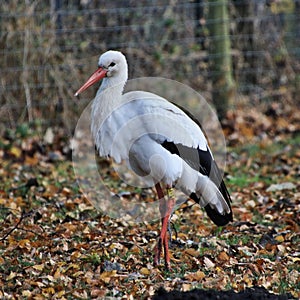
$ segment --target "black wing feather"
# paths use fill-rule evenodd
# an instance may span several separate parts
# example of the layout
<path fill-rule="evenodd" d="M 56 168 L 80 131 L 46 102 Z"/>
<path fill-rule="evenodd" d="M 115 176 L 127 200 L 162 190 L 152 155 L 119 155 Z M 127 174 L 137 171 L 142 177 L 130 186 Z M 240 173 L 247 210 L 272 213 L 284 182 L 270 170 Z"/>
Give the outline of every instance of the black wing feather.
<path fill-rule="evenodd" d="M 162 142 L 162 146 L 173 154 L 180 156 L 190 167 L 204 175 L 208 176 L 215 184 L 219 189 L 227 203 L 230 208 L 230 213 L 227 213 L 224 215 L 219 214 L 216 210 L 212 208 L 209 204 L 205 206 L 205 210 L 210 218 L 216 225 L 220 226 L 224 226 L 229 222 L 233 220 L 231 206 L 231 198 L 226 186 L 222 178 L 222 175 L 218 166 L 210 153 L 209 149 L 204 150 L 193 148 L 188 147 L 181 144 L 177 144 L 167 141 Z M 175 104 L 181 109 L 202 129 L 200 124 L 190 113 L 183 108 Z M 189 197 L 199 204 L 200 200 L 194 192 Z"/>

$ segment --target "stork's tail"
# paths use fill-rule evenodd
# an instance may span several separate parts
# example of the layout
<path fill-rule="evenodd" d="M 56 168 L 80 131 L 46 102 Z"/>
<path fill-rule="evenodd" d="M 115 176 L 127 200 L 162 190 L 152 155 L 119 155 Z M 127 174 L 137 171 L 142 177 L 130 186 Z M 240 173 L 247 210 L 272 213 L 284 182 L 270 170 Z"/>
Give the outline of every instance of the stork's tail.
<path fill-rule="evenodd" d="M 193 193 L 189 196 L 203 207 L 204 207 L 207 213 L 210 218 L 216 225 L 221 226 L 225 225 L 232 220 L 232 212 L 230 204 L 231 200 L 229 194 L 223 181 L 220 184 L 219 188 L 206 176 L 199 174 L 198 181 L 196 187 L 196 193 Z"/>
<path fill-rule="evenodd" d="M 190 195 L 191 199 L 200 204 L 201 207 L 204 207 L 207 213 L 210 218 L 216 225 L 220 226 L 224 226 L 229 222 L 233 220 L 232 213 L 231 205 L 231 201 L 229 193 L 221 176 L 212 176 L 212 178 L 198 172 L 192 168 L 185 162 L 183 162 L 182 172 L 176 183 L 176 187 L 183 191 L 186 195 Z"/>

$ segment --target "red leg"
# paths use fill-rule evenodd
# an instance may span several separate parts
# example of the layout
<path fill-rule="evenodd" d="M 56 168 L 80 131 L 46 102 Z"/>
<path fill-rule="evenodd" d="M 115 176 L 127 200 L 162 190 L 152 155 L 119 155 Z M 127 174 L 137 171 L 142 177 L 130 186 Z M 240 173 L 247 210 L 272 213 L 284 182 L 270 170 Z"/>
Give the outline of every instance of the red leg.
<path fill-rule="evenodd" d="M 159 198 L 160 196 L 160 211 L 162 219 L 162 227 L 158 241 L 156 249 L 156 252 L 154 260 L 154 264 L 157 265 L 159 264 L 160 257 L 162 249 L 162 244 L 164 248 L 164 252 L 165 264 L 167 270 L 170 270 L 170 260 L 168 242 L 167 229 L 168 231 L 168 224 L 175 202 L 175 200 L 172 188 L 167 187 L 168 198 L 167 202 L 164 198 L 164 194 L 159 183 L 156 184 L 156 188 Z"/>
<path fill-rule="evenodd" d="M 159 183 L 158 182 L 155 186 L 159 199 L 160 202 L 159 207 L 160 212 L 162 220 L 161 218 L 162 223 L 163 221 L 163 216 L 165 215 L 166 205 L 166 201 L 164 197 L 164 194 L 161 187 Z M 158 239 L 155 251 L 154 264 L 155 266 L 160 264 L 160 258 L 162 250 L 162 241 L 161 235 Z"/>
<path fill-rule="evenodd" d="M 167 233 L 169 221 L 175 204 L 175 199 L 173 189 L 169 187 L 167 187 L 167 193 L 168 197 L 167 204 L 167 209 L 166 214 L 163 221 L 162 232 L 164 229 L 165 234 L 164 235 L 163 243 L 164 247 L 164 251 L 165 265 L 167 270 L 170 270 L 170 265 L 169 246 L 169 242 Z"/>

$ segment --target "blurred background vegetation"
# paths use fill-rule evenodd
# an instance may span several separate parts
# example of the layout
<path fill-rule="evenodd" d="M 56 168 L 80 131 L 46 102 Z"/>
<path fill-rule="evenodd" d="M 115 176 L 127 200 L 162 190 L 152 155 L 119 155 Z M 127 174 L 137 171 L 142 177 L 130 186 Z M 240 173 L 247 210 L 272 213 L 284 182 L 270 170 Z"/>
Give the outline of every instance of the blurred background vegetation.
<path fill-rule="evenodd" d="M 200 92 L 209 101 L 213 101 L 222 117 L 226 117 L 226 111 L 237 106 L 253 107 L 271 102 L 290 103 L 299 107 L 300 101 L 300 0 L 236 0 L 228 1 L 196 0 L 192 1 L 174 0 L 137 1 L 125 0 L 110 1 L 98 0 L 79 0 L 75 1 L 57 0 L 44 1 L 40 0 L 31 1 L 7 0 L 1 2 L 0 21 L 1 30 L 0 41 L 0 77 L 0 107 L 1 129 L 12 128 L 24 122 L 39 122 L 46 127 L 57 125 L 72 131 L 82 110 L 93 97 L 95 90 L 89 90 L 79 100 L 74 98 L 74 93 L 96 68 L 99 54 L 109 49 L 118 49 L 126 54 L 129 64 L 129 77 L 160 76 L 183 82 Z M 225 77 L 219 77 L 225 72 Z"/>

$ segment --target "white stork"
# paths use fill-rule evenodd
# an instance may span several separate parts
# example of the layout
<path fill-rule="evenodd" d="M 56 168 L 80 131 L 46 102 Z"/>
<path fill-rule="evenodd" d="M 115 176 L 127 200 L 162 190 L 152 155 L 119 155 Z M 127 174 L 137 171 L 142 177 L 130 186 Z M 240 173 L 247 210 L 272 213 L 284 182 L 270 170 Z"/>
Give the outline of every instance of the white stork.
<path fill-rule="evenodd" d="M 168 248 L 168 237 L 167 232 L 169 220 L 175 204 L 174 187 L 179 189 L 203 207 L 213 222 L 219 226 L 223 226 L 232 220 L 232 211 L 230 205 L 231 199 L 201 128 L 189 113 L 159 96 L 149 92 L 137 91 L 122 94 L 128 77 L 127 60 L 121 52 L 109 50 L 100 56 L 97 69 L 80 89 L 76 92 L 75 96 L 102 79 L 102 83 L 92 104 L 91 129 L 95 144 L 100 156 L 112 157 L 118 163 L 125 161 L 128 167 L 140 176 L 150 177 L 156 189 L 160 203 L 159 207 L 162 220 L 162 226 L 155 251 L 154 264 L 158 266 L 163 247 L 166 268 L 170 270 L 170 258 Z"/>

